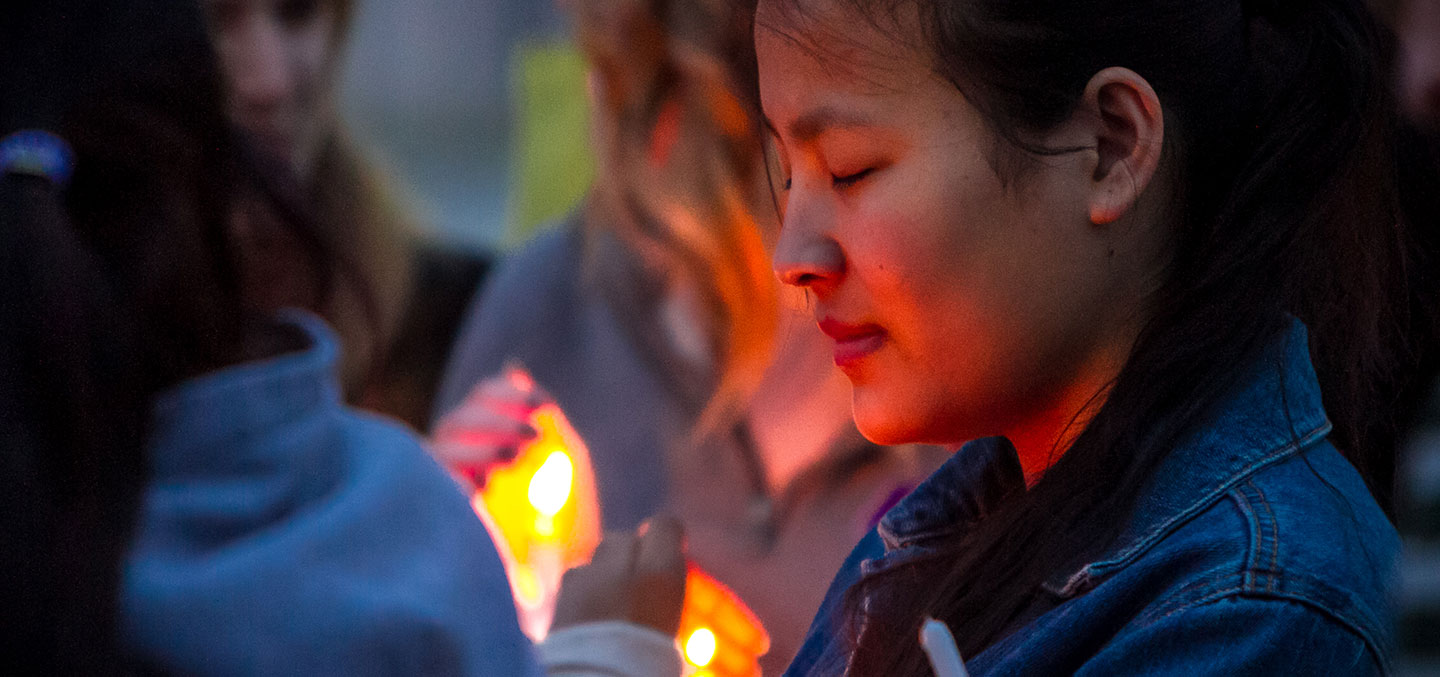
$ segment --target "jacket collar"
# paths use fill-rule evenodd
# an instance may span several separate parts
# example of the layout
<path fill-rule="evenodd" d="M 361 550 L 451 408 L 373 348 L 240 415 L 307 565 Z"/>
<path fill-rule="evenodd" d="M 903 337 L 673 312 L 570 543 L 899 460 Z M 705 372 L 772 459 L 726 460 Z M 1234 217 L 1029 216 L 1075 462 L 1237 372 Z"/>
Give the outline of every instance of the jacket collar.
<path fill-rule="evenodd" d="M 1310 360 L 1307 330 L 1297 321 L 1292 321 L 1238 380 L 1239 386 L 1217 406 L 1209 421 L 1167 455 L 1138 499 L 1130 522 L 1118 538 L 1080 568 L 1060 571 L 1044 585 L 1053 594 L 1068 598 L 1087 590 L 1091 581 L 1138 558 L 1155 543 L 1254 472 L 1293 455 L 1322 439 L 1331 430 L 1322 405 L 1318 380 Z M 878 530 L 888 553 L 933 542 L 969 528 L 1013 492 L 1025 490 L 1023 475 L 1013 446 L 1005 438 L 993 437 L 970 442 L 882 518 Z"/>
<path fill-rule="evenodd" d="M 324 454 L 319 446 L 302 452 L 285 445 L 256 444 L 257 439 L 293 432 L 288 426 L 323 411 L 340 409 L 340 394 L 335 374 L 339 353 L 338 339 L 322 319 L 300 309 L 281 310 L 276 319 L 284 326 L 293 327 L 305 336 L 308 347 L 299 351 L 230 366 L 185 381 L 160 394 L 152 406 L 152 436 L 149 443 L 151 469 L 155 479 L 164 481 L 221 468 L 262 468 L 299 462 L 294 453 Z"/>
<path fill-rule="evenodd" d="M 877 528 L 888 552 L 955 535 L 981 519 L 1011 494 L 1025 490 L 1024 477 L 1015 449 L 1005 437 L 989 437 L 968 442 L 928 478 L 884 515 Z"/>

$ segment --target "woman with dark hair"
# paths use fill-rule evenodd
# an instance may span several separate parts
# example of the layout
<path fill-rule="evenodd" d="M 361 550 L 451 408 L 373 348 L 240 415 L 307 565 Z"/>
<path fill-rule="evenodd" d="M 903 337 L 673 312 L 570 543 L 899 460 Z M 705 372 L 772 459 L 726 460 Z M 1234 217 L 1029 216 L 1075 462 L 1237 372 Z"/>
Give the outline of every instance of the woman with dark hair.
<path fill-rule="evenodd" d="M 810 291 L 815 315 L 853 385 L 856 423 L 875 442 L 967 443 L 859 544 L 837 578 L 789 674 L 928 675 L 918 633 L 928 616 L 948 624 L 972 674 L 1366 674 L 1390 670 L 1392 635 L 1386 596 L 1399 546 L 1385 511 L 1392 479 L 1396 394 L 1411 388 L 1412 339 L 1428 327 L 1410 312 L 1411 250 L 1395 114 L 1383 73 L 1384 36 L 1359 0 L 1192 2 L 1113 0 L 1098 2 L 760 0 L 755 38 L 782 228 L 774 265 L 784 281 Z"/>
<path fill-rule="evenodd" d="M 3 663 L 46 673 L 89 674 L 136 670 L 193 674 L 540 674 L 544 667 L 574 674 L 666 674 L 679 671 L 672 641 L 685 577 L 677 530 L 666 521 L 600 550 L 592 566 L 569 575 L 560 606 L 561 629 L 536 654 L 520 630 L 498 555 L 462 493 L 405 428 L 349 410 L 339 401 L 336 336 L 320 319 L 299 311 L 280 311 L 249 294 L 256 274 L 237 246 L 228 220 L 240 195 L 260 195 L 304 247 L 299 277 L 323 282 L 337 265 L 289 187 L 261 170 L 226 122 L 219 79 L 196 5 L 189 0 L 43 0 L 9 5 L 0 46 L 0 295 L 0 431 L 7 490 L 1 493 Z M 654 584 L 644 602 L 618 607 L 611 599 L 642 581 Z M 607 648 L 624 660 L 605 663 Z"/>
<path fill-rule="evenodd" d="M 26 3 L 8 7 L 0 66 L 0 136 L 4 136 L 4 173 L 0 180 L 0 227 L 4 304 L 0 417 L 4 416 L 6 478 L 5 507 L 5 656 L 61 672 L 100 672 L 118 664 L 115 636 L 121 557 L 129 550 L 148 465 L 145 447 L 151 431 L 150 401 L 167 385 L 240 359 L 243 314 L 229 265 L 221 265 L 218 233 L 226 186 L 240 174 L 205 64 L 183 58 L 203 51 L 195 16 L 156 2 L 102 8 L 102 3 Z M 16 133 L 26 129 L 58 132 L 74 147 L 44 133 Z M 165 243 L 144 257 L 145 243 Z"/>

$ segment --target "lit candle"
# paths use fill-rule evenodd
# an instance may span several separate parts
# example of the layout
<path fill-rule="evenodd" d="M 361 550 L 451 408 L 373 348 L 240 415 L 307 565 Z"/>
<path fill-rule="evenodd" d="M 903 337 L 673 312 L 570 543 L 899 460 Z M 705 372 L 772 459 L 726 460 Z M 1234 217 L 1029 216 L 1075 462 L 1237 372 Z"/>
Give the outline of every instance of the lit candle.
<path fill-rule="evenodd" d="M 539 435 L 520 451 L 514 461 L 487 474 L 485 487 L 475 494 L 473 505 L 489 529 L 506 566 L 522 627 L 535 642 L 544 638 L 551 621 L 563 571 L 588 562 L 601 538 L 600 511 L 587 449 L 555 405 L 546 405 L 535 412 L 530 421 Z M 701 677 L 759 677 L 758 659 L 769 649 L 770 639 L 756 616 L 731 590 L 693 565 L 688 571 L 681 625 L 676 640 L 685 660 L 686 674 Z"/>
<path fill-rule="evenodd" d="M 685 601 L 677 640 L 685 659 L 686 675 L 715 677 L 760 677 L 758 659 L 768 651 L 770 640 L 759 620 L 736 594 L 697 567 L 692 566 L 687 575 Z"/>
<path fill-rule="evenodd" d="M 489 472 L 484 488 L 475 493 L 474 503 L 477 513 L 482 515 L 505 562 L 522 627 L 532 639 L 538 641 L 546 635 L 564 570 L 587 562 L 601 538 L 599 507 L 587 450 L 555 405 L 546 405 L 533 412 L 530 422 L 538 433 L 535 439 L 520 450 L 513 462 Z"/>

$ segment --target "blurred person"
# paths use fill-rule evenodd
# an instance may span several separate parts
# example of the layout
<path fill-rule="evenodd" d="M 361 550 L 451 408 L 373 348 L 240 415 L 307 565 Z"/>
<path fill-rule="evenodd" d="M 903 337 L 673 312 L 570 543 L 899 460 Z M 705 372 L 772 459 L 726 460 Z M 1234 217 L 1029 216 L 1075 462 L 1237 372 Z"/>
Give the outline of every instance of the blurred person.
<path fill-rule="evenodd" d="M 0 410 L 0 440 L 8 490 L 1 492 L 0 663 L 13 673 L 352 674 L 679 675 L 673 640 L 685 584 L 680 530 L 671 520 L 657 520 L 641 535 L 620 535 L 602 544 L 590 565 L 567 574 L 555 632 L 537 654 L 521 633 L 497 552 L 462 494 L 404 426 L 347 408 L 339 397 L 336 336 L 318 317 L 248 295 L 250 270 L 231 223 L 237 199 L 265 199 L 277 225 L 305 246 L 298 278 L 313 279 L 337 264 L 281 177 L 271 175 L 226 123 L 219 72 L 192 0 L 40 0 L 10 5 L 0 32 Z"/>
<path fill-rule="evenodd" d="M 488 465 L 511 458 L 534 434 L 525 419 L 552 397 L 589 449 L 605 527 L 625 530 L 656 510 L 676 515 L 685 523 L 693 559 L 753 608 L 773 640 L 761 668 L 775 672 L 787 663 L 824 591 L 825 581 L 877 515 L 943 460 L 944 451 L 919 445 L 888 449 L 864 441 L 851 422 L 848 387 L 819 334 L 803 315 L 800 295 L 782 298 L 766 255 L 775 227 L 756 121 L 748 16 L 742 6 L 725 0 L 605 0 L 571 3 L 582 51 L 588 60 L 599 180 L 580 212 L 564 227 L 541 236 L 502 265 L 465 324 L 439 398 L 436 450 L 444 461 L 482 483 Z"/>
<path fill-rule="evenodd" d="M 337 109 L 337 88 L 346 40 L 356 8 L 354 0 L 200 0 L 225 75 L 228 114 L 265 156 L 289 168 L 300 183 L 299 191 L 323 230 L 322 235 L 350 264 L 348 274 L 323 282 L 335 288 L 326 307 L 315 307 L 300 283 L 279 273 L 256 277 L 257 292 L 317 310 L 336 326 L 342 338 L 344 383 L 347 399 L 425 430 L 443 367 L 463 312 L 490 267 L 489 255 L 448 248 L 425 234 L 389 179 L 348 132 Z M 234 225 L 254 259 L 281 269 L 301 253 L 302 246 L 273 224 L 274 216 L 253 202 L 237 212 Z"/>

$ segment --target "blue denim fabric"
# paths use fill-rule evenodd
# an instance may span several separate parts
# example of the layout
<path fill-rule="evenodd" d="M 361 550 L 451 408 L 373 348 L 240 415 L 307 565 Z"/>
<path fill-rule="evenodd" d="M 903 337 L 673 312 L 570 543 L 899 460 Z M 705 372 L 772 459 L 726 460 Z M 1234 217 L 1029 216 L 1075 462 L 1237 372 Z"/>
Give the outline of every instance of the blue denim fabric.
<path fill-rule="evenodd" d="M 1140 497 L 1123 533 L 1082 566 L 1059 570 L 1042 588 L 1016 628 L 977 656 L 966 657 L 970 675 L 1071 674 L 1369 674 L 1390 672 L 1393 639 L 1390 597 L 1399 551 L 1397 534 L 1356 471 L 1325 438 L 1331 428 L 1323 409 L 1303 327 L 1297 321 L 1245 375 L 1240 388 L 1214 411 L 1209 423 L 1168 455 Z M 842 611 L 844 592 L 865 578 L 923 555 L 939 541 L 955 538 L 1007 492 L 1025 490 L 1013 448 L 1000 437 L 972 441 L 895 508 L 859 543 L 838 574 L 802 648 L 785 674 L 793 677 L 844 673 L 850 649 Z"/>

